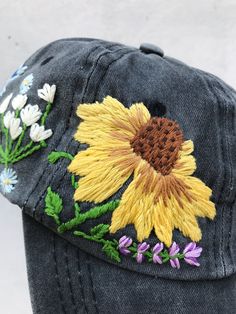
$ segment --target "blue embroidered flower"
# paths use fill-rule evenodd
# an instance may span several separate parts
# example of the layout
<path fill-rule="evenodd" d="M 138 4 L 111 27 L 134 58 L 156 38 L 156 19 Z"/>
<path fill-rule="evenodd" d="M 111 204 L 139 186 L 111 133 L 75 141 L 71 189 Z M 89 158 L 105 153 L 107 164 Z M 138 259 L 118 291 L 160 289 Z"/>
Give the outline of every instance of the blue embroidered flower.
<path fill-rule="evenodd" d="M 7 85 L 12 81 L 19 77 L 20 76 L 24 74 L 28 67 L 23 65 L 22 65 L 12 74 L 11 78 L 7 81 L 5 85 L 2 89 L 0 93 L 0 97 L 5 93 Z"/>
<path fill-rule="evenodd" d="M 12 80 L 20 76 L 21 75 L 23 75 L 28 67 L 23 65 L 21 65 L 12 75 L 10 80 Z"/>
<path fill-rule="evenodd" d="M 33 83 L 33 81 L 34 77 L 32 73 L 26 77 L 22 82 L 20 86 L 20 94 L 26 94 L 29 90 Z"/>
<path fill-rule="evenodd" d="M 1 172 L 0 177 L 0 185 L 3 193 L 5 194 L 10 193 L 13 189 L 14 191 L 15 186 L 14 185 L 18 182 L 16 173 L 13 169 L 7 168 L 6 168 Z"/>

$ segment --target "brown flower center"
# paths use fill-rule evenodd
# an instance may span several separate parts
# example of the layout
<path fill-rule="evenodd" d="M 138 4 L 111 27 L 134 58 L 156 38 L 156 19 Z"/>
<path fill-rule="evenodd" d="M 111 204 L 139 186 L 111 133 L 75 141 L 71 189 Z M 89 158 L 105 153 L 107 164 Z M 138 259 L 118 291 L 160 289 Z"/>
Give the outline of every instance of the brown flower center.
<path fill-rule="evenodd" d="M 144 159 L 150 164 L 159 172 L 164 175 L 169 175 L 178 157 L 178 153 L 184 140 L 182 131 L 179 126 L 176 122 L 166 118 L 153 117 L 143 126 L 139 130 L 134 137 L 130 142 L 131 146 L 136 154 L 141 156 Z"/>

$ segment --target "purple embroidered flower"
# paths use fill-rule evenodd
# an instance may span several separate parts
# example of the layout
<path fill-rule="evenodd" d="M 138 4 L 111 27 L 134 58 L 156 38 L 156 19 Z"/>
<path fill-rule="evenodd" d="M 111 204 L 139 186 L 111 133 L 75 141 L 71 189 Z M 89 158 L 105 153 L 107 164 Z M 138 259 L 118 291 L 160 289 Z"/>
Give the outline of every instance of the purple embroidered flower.
<path fill-rule="evenodd" d="M 197 256 L 198 257 L 201 255 L 202 249 L 201 247 L 197 247 L 196 243 L 194 242 L 190 242 L 192 243 L 187 244 L 183 252 L 184 256 L 184 258 L 185 262 L 191 265 L 196 266 L 200 266 L 200 264 L 197 260 Z"/>
<path fill-rule="evenodd" d="M 172 257 L 179 253 L 180 248 L 179 247 L 176 243 L 177 242 L 173 242 L 169 250 L 169 256 Z M 179 259 L 176 257 L 177 258 L 172 258 L 170 259 L 170 263 L 173 268 L 175 268 L 179 269 L 180 267 Z"/>
<path fill-rule="evenodd" d="M 153 250 L 153 261 L 156 265 L 157 262 L 158 264 L 162 264 L 162 256 L 161 258 L 158 254 L 162 251 L 164 247 L 163 243 L 158 243 L 153 247 L 152 252 Z"/>
<path fill-rule="evenodd" d="M 128 248 L 132 243 L 132 239 L 130 237 L 124 236 L 119 239 L 119 243 L 118 247 L 120 251 L 123 255 L 128 255 L 130 253 L 130 249 L 129 251 Z"/>
<path fill-rule="evenodd" d="M 147 251 L 149 249 L 150 245 L 145 242 L 142 243 L 141 242 L 138 246 L 137 251 L 136 261 L 139 263 L 142 263 L 144 259 L 144 257 L 143 253 Z"/>

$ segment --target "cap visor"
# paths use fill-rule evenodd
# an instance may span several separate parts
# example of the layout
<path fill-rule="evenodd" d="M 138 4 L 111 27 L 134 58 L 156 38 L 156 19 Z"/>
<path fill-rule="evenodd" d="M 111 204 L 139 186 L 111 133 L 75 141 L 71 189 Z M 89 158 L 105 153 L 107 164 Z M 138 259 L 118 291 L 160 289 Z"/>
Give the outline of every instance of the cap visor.
<path fill-rule="evenodd" d="M 127 314 L 150 313 L 198 313 L 236 313 L 236 275 L 217 280 L 202 280 L 192 281 L 170 280 L 142 274 L 122 268 L 112 264 L 105 262 L 86 253 L 77 248 L 40 224 L 27 215 L 23 213 L 23 221 L 28 274 L 32 306 L 35 313 L 105 313 L 123 313 Z"/>

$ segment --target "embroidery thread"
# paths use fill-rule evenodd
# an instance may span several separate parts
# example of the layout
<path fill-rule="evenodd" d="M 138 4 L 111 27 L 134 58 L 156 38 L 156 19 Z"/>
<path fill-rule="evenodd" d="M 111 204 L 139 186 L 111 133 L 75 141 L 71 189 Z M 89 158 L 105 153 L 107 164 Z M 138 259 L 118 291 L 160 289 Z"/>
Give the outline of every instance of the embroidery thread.
<path fill-rule="evenodd" d="M 85 212 L 81 212 L 80 206 L 78 202 L 74 201 L 74 217 L 65 222 L 62 222 L 60 216 L 63 211 L 63 201 L 60 195 L 53 191 L 51 187 L 48 187 L 45 199 L 45 207 L 44 211 L 46 215 L 54 219 L 57 226 L 57 232 L 62 233 L 72 231 L 75 236 L 94 242 L 98 243 L 102 245 L 102 250 L 107 257 L 117 262 L 121 262 L 121 255 L 127 256 L 130 255 L 137 263 L 141 263 L 145 261 L 156 264 L 164 264 L 170 262 L 171 267 L 179 269 L 180 267 L 180 260 L 183 260 L 190 265 L 195 266 L 201 266 L 197 259 L 201 254 L 202 248 L 196 246 L 196 243 L 192 242 L 186 245 L 182 253 L 180 253 L 180 248 L 174 241 L 169 250 L 164 248 L 164 243 L 158 243 L 152 248 L 147 242 L 137 243 L 129 237 L 125 236 L 121 237 L 119 241 L 110 238 L 109 233 L 110 224 L 99 224 L 90 229 L 89 233 L 79 230 L 78 227 L 88 220 L 95 220 L 99 217 L 109 212 L 113 212 L 120 205 L 120 200 L 114 200 L 101 205 L 96 206 Z M 55 152 L 50 153 L 48 157 L 49 162 L 53 164 L 57 162 L 61 158 L 65 158 L 70 161 L 74 160 L 74 156 L 66 152 Z M 78 188 L 78 184 L 74 175 L 72 173 L 71 178 L 71 184 L 74 191 Z"/>
<path fill-rule="evenodd" d="M 185 139 L 182 131 L 178 123 L 166 118 L 152 117 L 143 103 L 137 103 L 127 108 L 117 100 L 109 96 L 100 103 L 78 105 L 77 114 L 82 120 L 75 135 L 77 141 L 88 144 L 90 147 L 76 155 L 68 167 L 69 172 L 80 177 L 74 196 L 75 201 L 83 201 L 99 203 L 104 201 L 118 191 L 133 173 L 133 180 L 123 194 L 118 205 L 112 214 L 112 220 L 109 229 L 110 233 L 114 233 L 130 224 L 134 224 L 137 234 L 137 238 L 140 243 L 149 236 L 153 228 L 158 239 L 168 247 L 172 245 L 172 235 L 174 228 L 179 229 L 183 234 L 194 242 L 198 242 L 202 236 L 196 217 L 206 217 L 213 220 L 216 213 L 214 203 L 210 201 L 212 191 L 199 179 L 192 176 L 196 168 L 195 158 L 191 154 L 193 150 L 193 142 Z"/>
<path fill-rule="evenodd" d="M 13 94 L 8 95 L 2 102 L 0 105 L 0 124 L 2 136 L 2 143 L 0 146 L 0 164 L 4 164 L 5 168 L 0 175 L 0 183 L 3 193 L 9 193 L 14 190 L 15 186 L 18 181 L 16 172 L 12 169 L 7 167 L 29 156 L 43 147 L 47 146 L 45 140 L 49 138 L 52 134 L 52 129 L 45 130 L 45 125 L 47 117 L 51 110 L 56 90 L 56 86 L 54 85 L 45 84 L 43 88 L 38 91 L 38 96 L 48 103 L 43 113 L 38 105 L 32 105 L 30 104 L 26 105 L 28 98 L 26 94 L 19 94 L 12 99 Z M 13 111 L 7 110 L 11 102 Z M 29 87 L 28 82 L 25 86 Z M 26 142 L 29 137 L 30 141 Z"/>

